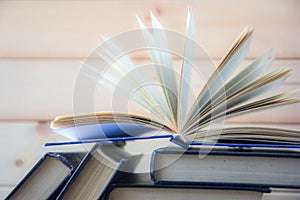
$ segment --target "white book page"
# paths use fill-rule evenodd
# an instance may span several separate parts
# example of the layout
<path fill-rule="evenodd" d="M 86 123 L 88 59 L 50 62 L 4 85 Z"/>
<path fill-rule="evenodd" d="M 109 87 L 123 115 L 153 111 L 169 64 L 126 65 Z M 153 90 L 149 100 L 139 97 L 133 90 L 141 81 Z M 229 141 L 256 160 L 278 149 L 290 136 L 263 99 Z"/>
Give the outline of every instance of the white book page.
<path fill-rule="evenodd" d="M 252 31 L 247 26 L 234 43 L 228 52 L 224 57 L 221 62 L 214 74 L 209 78 L 208 82 L 199 95 L 187 119 L 190 120 L 195 116 L 202 107 L 218 90 L 224 86 L 227 80 L 243 59 L 246 55 L 248 51 L 250 44 Z"/>
<path fill-rule="evenodd" d="M 177 82 L 175 78 L 175 70 L 173 67 L 172 58 L 170 52 L 167 52 L 168 48 L 166 34 L 162 26 L 155 17 L 151 15 L 153 30 L 153 36 L 149 31 L 138 17 L 137 17 L 139 25 L 141 29 L 146 44 L 149 49 L 150 56 L 156 68 L 157 74 L 161 83 L 163 92 L 164 93 L 165 101 L 167 104 L 169 109 L 169 113 L 171 114 L 173 123 L 176 127 L 177 121 L 177 101 L 178 91 L 177 86 L 178 86 Z"/>
<path fill-rule="evenodd" d="M 193 13 L 189 10 L 188 14 L 187 21 L 185 36 L 185 43 L 183 59 L 182 61 L 180 86 L 179 88 L 180 92 L 179 97 L 179 103 L 178 107 L 179 111 L 179 132 L 181 132 L 182 127 L 187 114 L 188 102 L 188 98 L 190 97 L 191 89 L 190 85 L 191 75 L 192 70 L 193 66 L 192 67 L 193 60 L 195 31 L 195 25 Z"/>
<path fill-rule="evenodd" d="M 84 75 L 98 83 L 102 86 L 108 87 L 111 91 L 119 94 L 135 102 L 162 120 L 167 120 L 169 125 L 172 118 L 168 108 L 166 105 L 163 94 L 158 87 L 149 84 L 145 85 L 144 83 L 151 83 L 152 81 L 150 75 L 154 73 L 147 74 L 137 66 L 125 52 L 116 44 L 112 40 L 102 37 L 104 41 L 95 51 L 94 57 L 96 57 L 94 62 L 94 58 L 88 59 L 83 64 L 86 69 Z M 102 60 L 101 64 L 97 64 L 97 60 Z"/>
<path fill-rule="evenodd" d="M 225 117 L 227 118 L 233 115 L 229 111 L 233 108 L 240 104 L 257 96 L 281 84 L 290 74 L 290 69 L 284 69 L 278 71 L 272 72 L 264 76 L 258 80 L 256 80 L 251 83 L 238 91 L 224 102 L 220 104 L 209 112 L 197 120 L 188 128 L 186 132 L 190 133 L 194 130 L 204 126 L 208 123 L 220 118 Z M 270 102 L 274 100 L 270 97 L 265 99 L 269 100 Z M 255 102 L 251 104 L 259 103 L 260 101 Z M 272 104 L 277 105 L 277 101 Z M 252 111 L 249 107 L 248 112 Z M 219 113 L 215 115 L 211 113 Z M 221 105 L 225 103 L 227 105 Z M 222 108 L 226 107 L 225 110 Z M 289 93 L 284 93 L 285 95 Z M 278 98 L 282 96 L 279 95 Z M 236 110 L 235 114 L 238 112 Z M 253 107 L 253 111 L 255 110 Z"/>
<path fill-rule="evenodd" d="M 202 116 L 210 111 L 214 108 L 223 103 L 234 94 L 234 92 L 238 91 L 242 88 L 243 88 L 248 84 L 249 84 L 256 79 L 258 78 L 256 77 L 261 77 L 265 71 L 269 68 L 274 59 L 275 58 L 267 60 L 271 53 L 271 49 L 264 54 L 260 57 L 248 65 L 248 66 L 235 76 L 221 89 L 212 97 L 212 101 L 205 104 L 199 112 L 190 123 L 186 124 L 186 127 L 190 126 L 191 124 L 201 118 L 201 116 Z M 224 109 L 226 108 L 225 106 Z"/>

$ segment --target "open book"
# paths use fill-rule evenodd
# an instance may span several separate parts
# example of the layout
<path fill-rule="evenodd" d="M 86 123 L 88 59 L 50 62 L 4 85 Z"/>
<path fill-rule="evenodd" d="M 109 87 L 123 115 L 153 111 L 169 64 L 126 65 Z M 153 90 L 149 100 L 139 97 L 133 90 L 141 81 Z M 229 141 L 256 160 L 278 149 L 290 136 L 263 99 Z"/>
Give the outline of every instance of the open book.
<path fill-rule="evenodd" d="M 65 116 L 58 116 L 51 124 L 52 131 L 78 141 L 87 141 L 98 139 L 126 138 L 143 136 L 148 134 L 158 136 L 171 135 L 174 140 L 181 144 L 191 144 L 191 141 L 195 142 L 212 141 L 216 142 L 221 141 L 245 142 L 252 141 L 267 142 L 300 143 L 300 131 L 269 127 L 257 127 L 249 126 L 245 127 L 215 126 L 215 124 L 221 124 L 225 119 L 242 114 L 273 107 L 300 102 L 294 97 L 296 91 L 274 92 L 270 94 L 270 90 L 276 88 L 291 75 L 292 69 L 287 66 L 271 71 L 270 67 L 274 58 L 269 50 L 238 72 L 236 72 L 237 67 L 246 55 L 249 47 L 253 32 L 252 28 L 246 27 L 239 35 L 196 96 L 192 99 L 190 94 L 194 92 L 190 86 L 195 69 L 206 66 L 194 66 L 193 61 L 195 43 L 193 42 L 195 31 L 193 14 L 189 10 L 187 21 L 181 66 L 178 79 L 173 62 L 173 57 L 168 51 L 168 44 L 167 31 L 151 12 L 152 29 L 147 29 L 138 17 L 140 31 L 150 55 L 160 86 L 155 85 L 143 84 L 143 80 L 148 80 L 147 73 L 138 70 L 139 68 L 131 59 L 118 45 L 109 40 L 104 38 L 105 48 L 97 54 L 102 60 L 112 60 L 121 55 L 110 67 L 111 73 L 103 68 L 87 63 L 82 64 L 96 73 L 98 77 L 87 72 L 86 76 L 97 81 L 101 78 L 101 84 L 113 90 L 117 88 L 118 83 L 122 80 L 120 93 L 130 96 L 128 91 L 136 89 L 132 85 L 139 86 L 135 93 L 135 97 L 131 99 L 150 114 L 112 111 L 77 114 Z"/>

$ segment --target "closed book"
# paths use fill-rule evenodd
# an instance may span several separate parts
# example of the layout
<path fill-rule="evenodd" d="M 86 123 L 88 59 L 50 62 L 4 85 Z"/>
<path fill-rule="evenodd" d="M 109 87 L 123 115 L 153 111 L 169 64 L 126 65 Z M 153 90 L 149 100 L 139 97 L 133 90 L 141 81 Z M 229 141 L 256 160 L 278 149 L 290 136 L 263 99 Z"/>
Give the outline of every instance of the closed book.
<path fill-rule="evenodd" d="M 49 199 L 54 198 L 60 191 L 69 178 L 81 161 L 86 154 L 86 152 L 66 152 L 62 153 L 54 152 L 48 152 L 40 159 L 28 173 L 21 181 L 5 199 Z"/>
<path fill-rule="evenodd" d="M 110 188 L 107 192 L 104 199 L 109 200 L 120 200 L 118 199 L 127 200 L 139 199 L 148 200 L 160 199 L 169 200 L 214 200 L 218 199 L 227 200 L 260 200 L 265 192 L 270 192 L 269 188 L 247 187 L 248 188 L 228 185 L 218 186 L 204 185 L 168 184 L 169 185 L 157 184 L 153 184 L 150 179 L 150 174 L 132 174 L 127 177 L 121 181 L 112 184 Z"/>
<path fill-rule="evenodd" d="M 235 185 L 244 186 L 270 187 L 291 188 L 300 188 L 300 175 L 299 171 L 300 161 L 300 152 L 291 151 L 269 150 L 259 150 L 213 149 L 210 151 L 201 150 L 197 148 L 193 149 L 184 150 L 177 148 L 162 148 L 154 151 L 152 155 L 151 165 L 150 167 L 152 180 L 157 184 L 173 184 L 185 182 L 187 184 Z"/>
<path fill-rule="evenodd" d="M 108 187 L 110 183 L 117 179 L 123 177 L 134 170 L 139 161 L 141 157 L 140 155 L 132 155 L 121 148 L 116 146 L 112 143 L 100 143 L 94 146 L 94 147 L 85 158 L 78 167 L 61 192 L 57 199 L 73 199 L 71 200 L 82 199 L 86 200 L 99 199 L 104 193 L 104 192 Z"/>

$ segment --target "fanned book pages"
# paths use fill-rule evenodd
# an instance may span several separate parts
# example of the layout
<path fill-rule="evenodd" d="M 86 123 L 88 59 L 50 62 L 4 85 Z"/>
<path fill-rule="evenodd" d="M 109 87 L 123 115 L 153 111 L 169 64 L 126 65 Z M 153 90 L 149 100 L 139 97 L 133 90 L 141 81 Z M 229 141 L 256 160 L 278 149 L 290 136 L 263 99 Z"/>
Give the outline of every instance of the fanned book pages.
<path fill-rule="evenodd" d="M 169 31 L 164 28 L 155 16 L 151 12 L 152 29 L 146 28 L 142 21 L 137 17 L 140 28 L 139 32 L 141 37 L 137 37 L 136 42 L 142 40 L 153 64 L 146 69 L 138 65 L 131 59 L 130 54 L 113 41 L 103 37 L 104 43 L 95 51 L 98 59 L 110 63 L 109 69 L 96 62 L 84 62 L 82 66 L 91 71 L 84 71 L 86 79 L 97 81 L 95 83 L 110 89 L 119 95 L 122 95 L 141 107 L 132 113 L 116 109 L 89 113 L 57 116 L 51 125 L 51 129 L 55 132 L 74 140 L 83 142 L 94 141 L 137 139 L 141 138 L 170 137 L 172 141 L 186 147 L 191 144 L 211 143 L 216 144 L 226 143 L 261 144 L 277 143 L 287 145 L 300 143 L 300 130 L 292 130 L 269 126 L 260 127 L 246 126 L 223 126 L 224 120 L 229 118 L 248 113 L 299 102 L 296 95 L 297 90 L 280 92 L 274 90 L 292 74 L 292 68 L 288 65 L 272 70 L 271 66 L 274 59 L 271 55 L 272 50 L 268 50 L 255 60 L 240 70 L 236 70 L 247 54 L 254 30 L 248 27 L 244 28 L 215 69 L 208 77 L 202 86 L 193 87 L 196 73 L 209 66 L 198 66 L 193 60 L 197 52 L 194 41 L 195 31 L 194 18 L 192 13 L 189 9 L 184 39 L 181 46 L 182 52 L 182 62 L 178 70 L 173 62 L 174 58 L 170 49 L 176 44 L 168 41 Z M 158 84 L 149 84 L 149 75 L 147 70 L 153 70 L 156 74 Z M 130 96 L 134 90 L 134 97 Z M 105 92 L 101 95 L 105 97 Z"/>

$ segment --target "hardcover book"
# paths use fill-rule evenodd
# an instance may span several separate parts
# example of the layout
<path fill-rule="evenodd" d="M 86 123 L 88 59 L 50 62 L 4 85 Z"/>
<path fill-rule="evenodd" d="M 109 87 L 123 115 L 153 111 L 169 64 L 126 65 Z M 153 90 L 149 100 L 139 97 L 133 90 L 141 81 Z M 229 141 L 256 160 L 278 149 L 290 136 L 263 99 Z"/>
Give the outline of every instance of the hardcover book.
<path fill-rule="evenodd" d="M 61 192 L 56 199 L 83 199 L 87 200 L 92 199 L 97 199 L 101 197 L 111 182 L 117 179 L 124 177 L 127 173 L 131 173 L 135 168 L 140 159 L 141 155 L 132 155 L 111 143 L 104 143 L 100 144 L 96 144 L 94 147 L 85 158 L 78 167 Z"/>
<path fill-rule="evenodd" d="M 300 165 L 300 152 L 294 151 L 270 150 L 233 150 L 229 148 L 225 149 L 214 149 L 208 152 L 197 148 L 185 150 L 177 148 L 162 148 L 154 151 L 152 155 L 151 166 L 151 177 L 154 183 L 159 184 L 172 184 L 181 183 L 199 185 L 203 184 L 220 185 L 231 185 L 259 187 L 296 188 L 300 189 L 300 175 L 298 169 Z"/>
<path fill-rule="evenodd" d="M 5 199 L 51 199 L 56 197 L 59 193 L 62 188 L 68 180 L 86 154 L 85 152 L 80 152 L 76 153 L 74 152 L 70 153 L 66 152 L 62 153 L 54 152 L 49 152 L 44 155 L 34 166 L 29 172 L 14 189 Z"/>
<path fill-rule="evenodd" d="M 188 200 L 192 199 L 199 200 L 203 199 L 204 200 L 222 199 L 227 200 L 250 200 L 261 199 L 264 193 L 270 192 L 270 189 L 266 188 L 251 187 L 243 188 L 237 186 L 233 187 L 228 185 L 211 186 L 213 185 L 196 185 L 176 184 L 174 185 L 170 184 L 166 185 L 160 184 L 160 185 L 151 183 L 150 179 L 149 174 L 131 174 L 125 179 L 121 180 L 111 185 L 109 189 L 106 193 L 103 199 L 110 200 L 116 200 L 120 199 L 129 200 L 136 199 L 151 200 L 155 199 L 184 200 Z"/>

